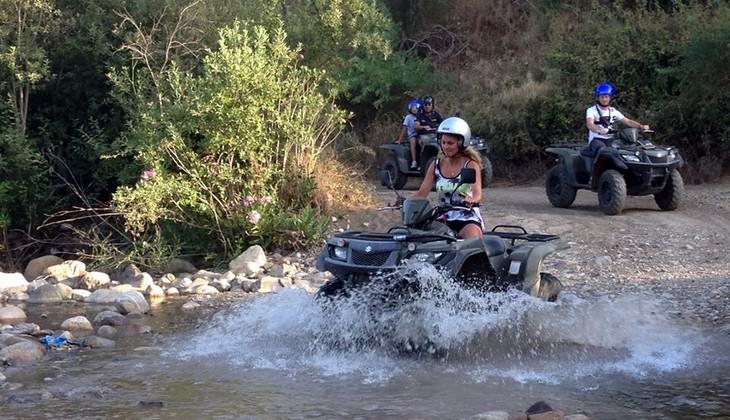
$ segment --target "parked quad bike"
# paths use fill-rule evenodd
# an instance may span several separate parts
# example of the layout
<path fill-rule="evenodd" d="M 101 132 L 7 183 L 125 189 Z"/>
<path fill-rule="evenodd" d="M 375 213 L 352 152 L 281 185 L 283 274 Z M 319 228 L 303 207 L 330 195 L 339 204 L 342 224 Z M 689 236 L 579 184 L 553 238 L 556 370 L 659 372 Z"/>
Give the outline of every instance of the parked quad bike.
<path fill-rule="evenodd" d="M 410 150 L 410 145 L 407 140 L 400 143 L 389 143 L 380 146 L 380 170 L 389 171 L 393 186 L 397 189 L 403 189 L 409 177 L 423 177 L 431 162 L 435 160 L 440 150 L 439 143 L 434 133 L 419 136 L 417 151 L 417 160 L 420 166 L 419 170 L 410 168 L 411 157 Z M 488 156 L 489 147 L 486 141 L 478 136 L 474 136 L 468 144 L 480 153 L 482 161 L 482 186 L 485 187 L 491 183 L 493 178 L 493 168 Z M 382 179 L 383 186 L 388 186 Z"/>
<path fill-rule="evenodd" d="M 431 264 L 449 274 L 462 286 L 487 291 L 497 291 L 516 288 L 530 295 L 549 301 L 556 301 L 562 287 L 560 281 L 553 275 L 541 271 L 544 258 L 556 251 L 565 248 L 556 235 L 529 233 L 520 226 L 501 225 L 495 227 L 481 238 L 459 239 L 454 231 L 436 219 L 450 210 L 464 207 L 442 205 L 433 207 L 427 199 L 413 198 L 404 199 L 396 192 L 397 202 L 382 209 L 400 210 L 403 225 L 392 227 L 385 233 L 354 231 L 338 233 L 329 238 L 318 258 L 316 266 L 321 271 L 328 271 L 335 276 L 321 287 L 318 296 L 334 297 L 348 294 L 352 290 L 374 282 L 393 282 L 386 287 L 394 301 L 398 302 L 406 293 L 411 299 L 418 296 L 417 282 L 405 276 L 387 275 L 396 272 L 403 263 Z M 462 183 L 475 183 L 476 170 L 469 168 L 463 168 L 461 174 Z M 381 180 L 395 190 L 388 172 L 381 171 Z"/>
<path fill-rule="evenodd" d="M 677 169 L 684 165 L 684 161 L 676 147 L 655 145 L 648 139 L 639 137 L 639 130 L 632 128 L 628 128 L 620 131 L 610 131 L 615 137 L 607 142 L 607 146 L 595 151 L 583 144 L 560 144 L 547 147 L 546 152 L 555 156 L 558 163 L 550 169 L 546 176 L 545 187 L 547 196 L 552 205 L 556 207 L 567 208 L 573 203 L 578 189 L 587 189 L 598 193 L 599 206 L 604 213 L 610 215 L 620 214 L 624 208 L 627 195 L 639 196 L 653 194 L 659 209 L 667 211 L 677 209 L 681 202 L 684 189 L 683 178 Z"/>

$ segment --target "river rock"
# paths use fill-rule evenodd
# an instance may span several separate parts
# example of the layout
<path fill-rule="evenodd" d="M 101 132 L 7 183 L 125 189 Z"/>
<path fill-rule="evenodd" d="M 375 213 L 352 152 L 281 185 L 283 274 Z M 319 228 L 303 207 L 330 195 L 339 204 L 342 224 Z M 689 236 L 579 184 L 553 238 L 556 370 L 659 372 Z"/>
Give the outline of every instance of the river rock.
<path fill-rule="evenodd" d="M 20 273 L 0 273 L 0 293 L 17 291 L 20 292 L 26 292 L 29 284 L 25 277 Z"/>
<path fill-rule="evenodd" d="M 129 284 L 117 284 L 119 285 L 114 285 L 110 287 L 110 291 L 111 290 L 121 293 L 132 291 L 137 291 L 137 289 L 133 286 Z"/>
<path fill-rule="evenodd" d="M 32 323 L 14 323 L 11 328 L 6 328 L 4 331 L 9 334 L 24 335 L 22 334 L 29 335 L 37 335 L 41 331 L 39 325 Z"/>
<path fill-rule="evenodd" d="M 65 320 L 61 325 L 61 329 L 72 331 L 78 331 L 93 330 L 91 323 L 85 316 L 77 316 Z"/>
<path fill-rule="evenodd" d="M 181 309 L 186 310 L 191 310 L 200 307 L 201 305 L 196 302 L 192 301 L 188 301 L 190 302 L 187 302 L 181 306 Z"/>
<path fill-rule="evenodd" d="M 85 302 L 88 297 L 93 293 L 89 291 L 84 289 L 73 289 L 71 295 L 71 299 L 78 302 Z"/>
<path fill-rule="evenodd" d="M 132 264 L 128 264 L 122 269 L 118 271 L 113 272 L 110 277 L 112 281 L 116 281 L 121 284 L 125 284 L 130 282 L 134 280 L 142 272 L 136 265 Z"/>
<path fill-rule="evenodd" d="M 305 290 L 307 293 L 312 294 L 316 293 L 318 290 L 318 288 L 313 287 L 308 281 L 304 280 L 296 279 L 298 280 L 294 280 L 293 285 L 294 287 Z"/>
<path fill-rule="evenodd" d="M 142 294 L 137 291 L 122 292 L 115 300 L 114 303 L 121 314 L 125 314 L 137 312 L 138 313 L 145 313 L 149 311 L 149 305 Z"/>
<path fill-rule="evenodd" d="M 285 263 L 280 263 L 274 264 L 269 272 L 270 275 L 274 277 L 287 277 L 292 275 L 296 273 L 297 269 L 294 265 Z"/>
<path fill-rule="evenodd" d="M 111 326 L 119 326 L 127 324 L 129 321 L 125 316 L 117 312 L 109 311 L 103 311 L 94 316 L 93 324 L 102 326 L 106 325 Z"/>
<path fill-rule="evenodd" d="M 136 276 L 132 279 L 124 283 L 138 290 L 146 290 L 149 286 L 154 284 L 154 281 L 150 274 L 146 273 L 147 272 L 142 272 Z"/>
<path fill-rule="evenodd" d="M 210 286 L 214 287 L 216 289 L 220 292 L 230 291 L 231 287 L 230 282 L 224 279 L 217 279 L 210 283 Z"/>
<path fill-rule="evenodd" d="M 236 258 L 229 263 L 229 267 L 231 271 L 237 274 L 243 272 L 246 270 L 258 270 L 267 263 L 267 259 L 262 247 L 258 245 L 255 245 L 250 247 Z"/>
<path fill-rule="evenodd" d="M 583 414 L 572 414 L 574 415 L 569 415 L 565 416 L 563 420 L 591 420 L 590 417 L 587 416 Z"/>
<path fill-rule="evenodd" d="M 527 416 L 527 420 L 564 420 L 564 413 L 559 410 L 554 410 L 550 411 L 536 414 L 531 414 Z"/>
<path fill-rule="evenodd" d="M 29 296 L 28 302 L 33 303 L 48 303 L 61 302 L 71 298 L 72 288 L 64 283 L 59 283 L 57 284 L 46 284 L 34 290 Z"/>
<path fill-rule="evenodd" d="M 27 293 L 14 291 L 7 295 L 8 299 L 8 300 L 18 302 L 26 301 L 29 299 L 29 295 Z"/>
<path fill-rule="evenodd" d="M 115 337 L 119 334 L 118 333 L 117 329 L 109 325 L 101 325 L 97 330 L 96 335 L 97 335 L 103 338 L 112 339 L 117 338 Z"/>
<path fill-rule="evenodd" d="M 192 277 L 196 279 L 198 278 L 202 278 L 208 281 L 209 282 L 214 280 L 220 278 L 221 274 L 212 271 L 206 270 L 198 270 Z"/>
<path fill-rule="evenodd" d="M 191 278 L 189 277 L 180 277 L 182 278 L 178 278 L 174 284 L 174 287 L 180 290 L 186 289 L 190 287 L 191 286 L 193 282 Z"/>
<path fill-rule="evenodd" d="M 165 296 L 165 292 L 161 287 L 154 284 L 152 285 L 151 285 L 147 288 L 146 293 L 150 298 L 160 298 Z"/>
<path fill-rule="evenodd" d="M 175 275 L 170 273 L 167 273 L 162 276 L 161 276 L 159 280 L 159 284 L 165 286 L 169 285 L 174 284 L 176 280 L 176 276 Z"/>
<path fill-rule="evenodd" d="M 93 271 L 87 273 L 81 278 L 77 284 L 77 288 L 93 291 L 100 288 L 104 288 L 109 286 L 111 282 L 109 275 L 105 273 Z"/>
<path fill-rule="evenodd" d="M 83 262 L 74 260 L 69 260 L 62 263 L 48 267 L 43 272 L 43 274 L 48 276 L 47 279 L 50 283 L 55 283 L 64 284 L 73 288 L 75 288 L 77 283 L 86 273 L 86 266 Z"/>
<path fill-rule="evenodd" d="M 57 256 L 51 255 L 47 255 L 45 256 L 39 257 L 31 260 L 26 267 L 26 268 L 23 274 L 26 280 L 31 281 L 42 275 L 46 269 L 52 266 L 61 264 L 65 261 L 63 259 Z"/>
<path fill-rule="evenodd" d="M 28 341 L 23 341 L 4 348 L 0 351 L 0 364 L 5 363 L 5 364 L 14 365 L 28 363 L 32 363 L 41 360 L 43 357 L 43 351 L 39 344 Z"/>
<path fill-rule="evenodd" d="M 489 411 L 472 416 L 470 419 L 479 420 L 510 420 L 510 414 L 506 412 L 502 411 Z"/>
<path fill-rule="evenodd" d="M 220 293 L 219 290 L 212 286 L 205 285 L 202 285 L 192 288 L 192 293 L 198 295 L 215 295 L 219 293 Z"/>
<path fill-rule="evenodd" d="M 219 279 L 228 281 L 229 283 L 233 281 L 236 277 L 236 274 L 229 270 L 230 271 L 227 271 L 220 276 Z"/>
<path fill-rule="evenodd" d="M 92 335 L 87 337 L 83 339 L 82 344 L 84 346 L 94 348 L 111 348 L 115 346 L 115 341 L 105 338 L 97 336 Z"/>
<path fill-rule="evenodd" d="M 21 308 L 14 306 L 6 306 L 4 307 L 0 307 L 0 324 L 11 324 L 15 322 L 20 322 L 24 321 L 27 317 L 25 313 Z"/>
<path fill-rule="evenodd" d="M 280 282 L 281 279 L 275 277 L 269 276 L 265 276 L 260 279 L 258 293 L 269 293 L 277 290 L 283 287 Z"/>
<path fill-rule="evenodd" d="M 258 292 L 261 284 L 260 280 L 242 280 L 240 286 L 243 291 L 249 293 L 254 293 Z"/>
<path fill-rule="evenodd" d="M 34 280 L 28 283 L 27 289 L 26 292 L 30 294 L 31 293 L 40 287 L 44 285 L 49 284 L 45 279 L 45 278 L 41 277 Z"/>
<path fill-rule="evenodd" d="M 180 293 L 178 289 L 174 287 L 171 287 L 165 290 L 165 295 L 168 296 L 178 296 Z"/>
<path fill-rule="evenodd" d="M 177 273 L 186 272 L 191 273 L 197 271 L 197 268 L 191 263 L 185 260 L 178 258 L 172 258 L 168 263 L 166 267 L 165 271 L 171 273 Z"/>
<path fill-rule="evenodd" d="M 28 339 L 16 335 L 5 333 L 0 332 L 0 349 L 4 348 L 17 343 L 29 341 Z"/>
<path fill-rule="evenodd" d="M 201 277 L 198 277 L 192 282 L 188 288 L 190 289 L 194 289 L 201 286 L 208 286 L 210 282 L 206 279 Z"/>
<path fill-rule="evenodd" d="M 132 336 L 144 334 L 148 334 L 152 332 L 152 328 L 148 325 L 139 323 L 131 323 L 124 326 L 118 328 L 119 335 L 128 336 Z"/>
<path fill-rule="evenodd" d="M 99 304 L 113 304 L 115 300 L 122 293 L 116 290 L 110 289 L 98 289 L 89 295 L 85 300 L 86 303 Z"/>
<path fill-rule="evenodd" d="M 2 374 L 2 372 L 0 372 L 0 384 L 1 384 L 6 381 L 6 379 L 5 375 Z"/>

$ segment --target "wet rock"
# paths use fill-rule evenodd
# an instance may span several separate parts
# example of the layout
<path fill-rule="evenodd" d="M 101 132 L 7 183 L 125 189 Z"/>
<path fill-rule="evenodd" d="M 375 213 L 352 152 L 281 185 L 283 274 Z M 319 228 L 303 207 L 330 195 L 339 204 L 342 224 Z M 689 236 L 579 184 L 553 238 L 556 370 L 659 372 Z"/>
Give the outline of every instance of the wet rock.
<path fill-rule="evenodd" d="M 21 308 L 14 306 L 7 306 L 3 307 L 0 307 L 0 324 L 11 324 L 15 322 L 24 321 L 27 317 L 25 313 Z"/>
<path fill-rule="evenodd" d="M 113 304 L 115 300 L 122 293 L 116 290 L 110 289 L 98 289 L 90 294 L 85 300 L 86 303 L 99 304 Z"/>
<path fill-rule="evenodd" d="M 510 420 L 510 414 L 506 412 L 502 411 L 488 411 L 490 412 L 481 413 L 473 416 L 469 419 L 478 420 Z"/>
<path fill-rule="evenodd" d="M 0 351 L 0 364 L 16 365 L 19 364 L 32 363 L 41 360 L 43 357 L 43 351 L 39 344 L 28 341 L 23 341 L 4 348 Z"/>
<path fill-rule="evenodd" d="M 60 397 L 69 400 L 96 400 L 103 399 L 105 395 L 109 394 L 111 391 L 105 387 L 101 387 L 97 385 L 93 385 L 89 386 L 82 386 L 64 390 L 61 393 Z"/>
<path fill-rule="evenodd" d="M 221 280 L 225 280 L 229 282 L 229 283 L 233 281 L 236 277 L 236 274 L 231 271 L 228 271 L 224 273 L 218 278 Z"/>
<path fill-rule="evenodd" d="M 290 276 L 297 272 L 297 270 L 295 266 L 291 264 L 282 263 L 280 264 L 274 264 L 269 272 L 270 275 L 274 277 L 285 277 Z"/>
<path fill-rule="evenodd" d="M 118 284 L 120 285 L 115 285 L 110 287 L 110 290 L 121 293 L 132 291 L 138 291 L 136 288 L 129 284 Z"/>
<path fill-rule="evenodd" d="M 178 289 L 179 290 L 183 290 L 189 288 L 192 284 L 193 282 L 191 278 L 187 277 L 181 277 L 183 278 L 178 278 L 176 282 L 174 283 L 174 287 Z"/>
<path fill-rule="evenodd" d="M 242 280 L 240 286 L 243 291 L 249 293 L 254 293 L 258 292 L 261 284 L 260 280 Z"/>
<path fill-rule="evenodd" d="M 109 311 L 103 311 L 94 316 L 93 324 L 103 326 L 103 325 L 114 326 L 126 325 L 129 321 L 125 316 L 117 312 Z"/>
<path fill-rule="evenodd" d="M 147 272 L 142 272 L 136 276 L 132 279 L 124 283 L 127 284 L 136 289 L 141 290 L 146 290 L 150 286 L 154 284 L 154 281 L 150 274 L 146 273 Z"/>
<path fill-rule="evenodd" d="M 59 336 L 67 340 L 68 341 L 76 339 L 70 331 L 63 331 Z M 50 333 L 49 335 L 51 335 Z"/>
<path fill-rule="evenodd" d="M 31 293 L 40 287 L 44 285 L 49 284 L 45 279 L 46 278 L 38 278 L 28 283 L 28 286 L 26 292 L 30 294 Z"/>
<path fill-rule="evenodd" d="M 139 323 L 131 323 L 124 326 L 119 327 L 117 330 L 119 335 L 126 336 L 133 336 L 145 334 L 148 334 L 152 332 L 151 326 L 145 324 Z"/>
<path fill-rule="evenodd" d="M 166 267 L 165 271 L 171 273 L 177 273 L 186 272 L 191 273 L 197 271 L 197 268 L 191 263 L 185 260 L 178 258 L 172 258 L 168 263 Z"/>
<path fill-rule="evenodd" d="M 274 277 L 270 276 L 264 276 L 258 281 L 260 282 L 258 292 L 261 293 L 269 293 L 277 290 L 282 288 L 279 278 Z"/>
<path fill-rule="evenodd" d="M 202 285 L 196 287 L 192 289 L 191 293 L 198 295 L 215 295 L 220 293 L 217 288 L 210 286 L 206 285 Z"/>
<path fill-rule="evenodd" d="M 305 290 L 308 293 L 313 294 L 317 292 L 318 288 L 313 287 L 308 281 L 304 280 L 294 280 L 293 285 L 294 287 Z"/>
<path fill-rule="evenodd" d="M 575 414 L 571 415 L 565 416 L 563 420 L 591 420 L 591 418 L 583 414 Z"/>
<path fill-rule="evenodd" d="M 543 401 L 538 401 L 529 407 L 525 412 L 525 414 L 529 416 L 535 414 L 539 414 L 553 411 L 553 408 Z"/>
<path fill-rule="evenodd" d="M 85 289 L 91 291 L 102 288 L 109 287 L 111 280 L 108 274 L 101 272 L 97 272 L 95 271 L 86 273 L 78 282 L 77 287 L 81 289 Z"/>
<path fill-rule="evenodd" d="M 111 274 L 111 280 L 116 281 L 121 284 L 128 284 L 136 279 L 136 277 L 142 273 L 136 265 L 132 264 L 128 264 L 121 270 L 115 272 Z"/>
<path fill-rule="evenodd" d="M 165 296 L 165 291 L 159 286 L 153 284 L 148 287 L 146 291 L 147 296 L 151 298 L 160 298 Z"/>
<path fill-rule="evenodd" d="M 231 287 L 229 281 L 223 279 L 219 279 L 210 283 L 210 286 L 214 287 L 216 289 L 220 292 L 230 291 Z"/>
<path fill-rule="evenodd" d="M 88 297 L 93 293 L 89 291 L 82 289 L 73 289 L 71 293 L 71 299 L 78 302 L 85 302 Z"/>
<path fill-rule="evenodd" d="M 165 295 L 168 296 L 178 296 L 180 293 L 178 289 L 174 287 L 171 287 L 166 290 L 165 291 Z"/>
<path fill-rule="evenodd" d="M 39 325 L 32 323 L 17 323 L 13 324 L 11 328 L 7 328 L 3 331 L 8 334 L 12 334 L 21 335 L 19 334 L 35 335 L 41 331 Z"/>
<path fill-rule="evenodd" d="M 63 264 L 64 260 L 58 256 L 50 255 L 45 256 L 39 257 L 31 260 L 28 264 L 23 274 L 25 278 L 29 281 L 33 280 L 42 275 L 46 269 L 52 266 Z"/>
<path fill-rule="evenodd" d="M 164 402 L 160 401 L 139 401 L 138 406 L 142 408 L 160 408 L 164 407 Z"/>
<path fill-rule="evenodd" d="M 5 374 L 4 376 L 2 373 L 3 372 L 0 372 L 0 384 L 4 383 L 6 380 Z"/>
<path fill-rule="evenodd" d="M 72 288 L 65 284 L 60 283 L 58 284 L 47 284 L 39 287 L 29 294 L 28 302 L 33 303 L 48 303 L 61 302 L 71 298 Z"/>
<path fill-rule="evenodd" d="M 206 280 L 210 282 L 217 279 L 221 276 L 219 273 L 207 270 L 198 270 L 192 277 L 198 279 L 196 278 L 201 278 Z"/>
<path fill-rule="evenodd" d="M 111 348 L 115 346 L 115 341 L 105 338 L 97 336 L 92 335 L 87 337 L 82 340 L 82 345 L 86 347 L 97 348 Z"/>
<path fill-rule="evenodd" d="M 98 336 L 103 337 L 101 338 L 113 339 L 117 337 L 118 333 L 117 329 L 109 325 L 102 325 L 97 329 L 96 334 Z"/>
<path fill-rule="evenodd" d="M 29 283 L 24 276 L 20 273 L 0 273 L 0 294 L 6 292 L 26 292 Z"/>
<path fill-rule="evenodd" d="M 84 316 L 77 316 L 64 320 L 60 327 L 65 330 L 76 331 L 93 330 L 91 322 Z"/>
<path fill-rule="evenodd" d="M 255 245 L 250 247 L 240 255 L 229 263 L 229 269 L 236 274 L 243 273 L 250 275 L 246 272 L 253 270 L 257 271 L 266 264 L 267 260 L 266 256 L 262 247 L 258 245 Z"/>
<path fill-rule="evenodd" d="M 127 314 L 136 312 L 139 313 L 145 313 L 149 311 L 149 305 L 142 294 L 137 291 L 128 291 L 120 294 L 113 302 L 121 314 Z"/>
<path fill-rule="evenodd" d="M 527 420 L 564 420 L 564 414 L 559 410 L 553 410 L 555 411 L 543 412 L 545 413 L 534 414 L 528 415 Z"/>
<path fill-rule="evenodd" d="M 77 283 L 86 273 L 86 266 L 83 262 L 74 260 L 69 260 L 62 263 L 48 267 L 43 272 L 43 274 L 49 276 L 48 278 L 49 282 L 53 283 L 64 284 L 73 288 L 75 288 Z"/>
<path fill-rule="evenodd" d="M 167 273 L 160 277 L 158 285 L 159 284 L 165 286 L 167 286 L 175 283 L 177 279 L 175 275 L 170 273 Z"/>
<path fill-rule="evenodd" d="M 29 299 L 29 295 L 27 293 L 21 292 L 12 292 L 7 296 L 9 301 L 20 302 L 26 301 Z"/>
<path fill-rule="evenodd" d="M 186 310 L 190 310 L 195 309 L 201 306 L 201 305 L 196 302 L 192 301 L 188 301 L 190 302 L 187 302 L 181 306 L 181 309 Z"/>
<path fill-rule="evenodd" d="M 29 342 L 29 340 L 25 338 L 18 336 L 6 333 L 0 333 L 0 349 L 2 349 L 15 344 L 23 342 Z"/>

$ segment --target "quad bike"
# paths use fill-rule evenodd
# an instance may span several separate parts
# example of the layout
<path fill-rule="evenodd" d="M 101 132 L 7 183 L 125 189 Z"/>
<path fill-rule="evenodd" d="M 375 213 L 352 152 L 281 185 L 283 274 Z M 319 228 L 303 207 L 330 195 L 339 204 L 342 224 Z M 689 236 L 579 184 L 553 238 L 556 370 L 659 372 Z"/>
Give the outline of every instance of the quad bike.
<path fill-rule="evenodd" d="M 556 235 L 529 233 L 520 226 L 500 225 L 485 233 L 483 238 L 461 239 L 438 218 L 448 211 L 459 207 L 447 205 L 432 206 L 427 199 L 413 198 L 405 199 L 396 192 L 396 203 L 382 208 L 401 211 L 402 224 L 382 233 L 354 231 L 338 233 L 328 239 L 318 258 L 316 266 L 321 271 L 328 271 L 335 276 L 321 287 L 318 296 L 335 297 L 373 282 L 394 282 L 389 289 L 395 298 L 406 292 L 412 297 L 419 292 L 412 287 L 415 283 L 410 279 L 396 275 L 390 276 L 384 274 L 396 272 L 404 263 L 418 265 L 431 264 L 452 277 L 461 286 L 488 291 L 496 291 L 516 288 L 530 295 L 549 301 L 555 301 L 562 288 L 560 281 L 555 276 L 541 271 L 544 258 L 556 251 L 565 247 Z M 462 183 L 475 183 L 476 171 L 469 167 L 461 170 Z M 387 171 L 381 171 L 381 180 L 395 191 L 392 179 Z"/>
<path fill-rule="evenodd" d="M 423 177 L 431 162 L 436 159 L 440 149 L 435 133 L 419 136 L 417 148 L 417 160 L 420 167 L 416 169 L 410 169 L 411 156 L 410 151 L 410 145 L 407 140 L 400 143 L 389 143 L 380 146 L 380 170 L 389 171 L 393 186 L 397 189 L 403 189 L 409 177 Z M 488 157 L 489 147 L 486 141 L 478 136 L 474 136 L 468 144 L 480 153 L 482 161 L 482 186 L 484 187 L 491 183 L 493 178 L 493 170 L 492 165 Z M 382 179 L 383 186 L 388 186 Z"/>
<path fill-rule="evenodd" d="M 587 189 L 598 193 L 599 206 L 604 213 L 610 215 L 620 214 L 624 208 L 627 194 L 637 196 L 653 194 L 656 202 L 661 210 L 675 210 L 680 204 L 684 189 L 682 177 L 677 169 L 684 165 L 684 161 L 676 147 L 654 145 L 650 140 L 639 137 L 639 130 L 632 128 L 628 128 L 621 131 L 610 131 L 614 138 L 606 142 L 607 146 L 596 151 L 582 144 L 562 144 L 549 146 L 545 151 L 555 156 L 558 163 L 550 169 L 546 177 L 545 186 L 547 196 L 551 204 L 556 207 L 567 208 L 573 203 L 578 189 Z"/>

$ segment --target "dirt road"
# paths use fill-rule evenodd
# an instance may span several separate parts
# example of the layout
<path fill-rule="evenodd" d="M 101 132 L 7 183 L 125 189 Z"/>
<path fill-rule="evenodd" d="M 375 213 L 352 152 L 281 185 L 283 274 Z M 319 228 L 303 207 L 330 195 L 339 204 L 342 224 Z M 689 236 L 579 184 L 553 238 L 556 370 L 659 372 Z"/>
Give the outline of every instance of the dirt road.
<path fill-rule="evenodd" d="M 679 318 L 699 318 L 730 331 L 730 179 L 720 183 L 686 187 L 686 193 L 682 204 L 678 210 L 670 212 L 659 211 L 652 196 L 628 198 L 625 210 L 620 216 L 605 216 L 598 207 L 596 194 L 580 190 L 573 206 L 567 209 L 553 208 L 547 200 L 542 185 L 522 186 L 497 185 L 484 190 L 482 213 L 488 229 L 498 224 L 516 224 L 524 226 L 528 231 L 558 234 L 571 247 L 546 260 L 545 270 L 558 275 L 567 290 L 584 295 L 595 295 L 627 293 L 651 293 L 670 303 Z M 398 223 L 399 213 L 365 211 L 337 221 L 337 227 L 361 230 L 381 230 Z M 376 193 L 381 204 L 393 200 L 393 193 L 379 188 Z"/>

